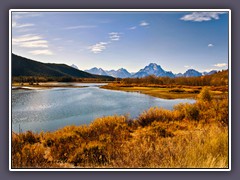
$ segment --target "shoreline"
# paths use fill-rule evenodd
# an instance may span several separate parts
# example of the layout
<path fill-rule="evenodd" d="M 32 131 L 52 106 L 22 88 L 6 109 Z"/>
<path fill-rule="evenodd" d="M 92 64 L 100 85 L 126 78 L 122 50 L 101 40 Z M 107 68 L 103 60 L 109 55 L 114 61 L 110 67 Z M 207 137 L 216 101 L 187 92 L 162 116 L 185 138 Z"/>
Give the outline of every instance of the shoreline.
<path fill-rule="evenodd" d="M 164 88 L 158 87 L 140 86 L 132 86 L 126 87 L 122 86 L 106 85 L 107 86 L 102 86 L 99 88 L 110 90 L 114 90 L 128 92 L 135 92 L 159 98 L 164 99 L 170 100 L 173 99 L 195 99 L 198 94 L 199 93 L 191 93 L 186 91 L 184 92 L 178 93 L 180 92 L 170 92 L 176 88 Z"/>
<path fill-rule="evenodd" d="M 47 82 L 45 83 L 39 83 L 37 86 L 36 84 L 32 85 L 20 85 L 12 84 L 12 90 L 41 90 L 53 88 L 78 88 L 89 87 L 87 86 L 74 86 L 73 84 L 67 83 L 51 82 L 52 83 Z"/>

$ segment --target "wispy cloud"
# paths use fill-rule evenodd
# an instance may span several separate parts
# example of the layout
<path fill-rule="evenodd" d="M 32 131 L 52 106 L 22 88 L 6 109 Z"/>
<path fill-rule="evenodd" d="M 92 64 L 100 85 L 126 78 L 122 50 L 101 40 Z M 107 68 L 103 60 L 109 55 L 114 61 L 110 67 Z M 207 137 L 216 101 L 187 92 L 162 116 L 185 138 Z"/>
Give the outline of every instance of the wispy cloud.
<path fill-rule="evenodd" d="M 107 46 L 108 42 L 100 42 L 96 44 L 88 47 L 89 50 L 90 48 L 90 51 L 96 54 L 97 53 L 99 53 L 106 49 L 106 44 Z"/>
<path fill-rule="evenodd" d="M 210 43 L 209 45 L 208 43 L 208 47 L 213 47 L 214 45 Z"/>
<path fill-rule="evenodd" d="M 19 23 L 15 20 L 12 20 L 12 28 L 23 28 L 35 26 L 35 24 L 29 23 L 24 23 L 26 24 Z"/>
<path fill-rule="evenodd" d="M 28 52 L 34 55 L 41 55 L 39 54 L 46 55 L 52 55 L 53 53 L 48 48 L 48 41 L 44 39 L 43 38 L 42 36 L 33 34 L 28 34 L 20 36 L 13 38 L 12 37 L 12 41 L 13 47 L 16 46 L 23 48 L 40 48 L 40 49 L 29 51 Z"/>
<path fill-rule="evenodd" d="M 18 19 L 32 17 L 37 17 L 42 15 L 42 13 L 36 12 L 12 12 L 12 15 L 13 19 Z"/>
<path fill-rule="evenodd" d="M 109 37 L 111 41 L 116 41 L 120 40 L 120 33 L 116 32 L 111 32 L 110 34 L 109 32 Z"/>
<path fill-rule="evenodd" d="M 188 68 L 191 66 L 186 65 L 183 67 Z"/>
<path fill-rule="evenodd" d="M 217 63 L 219 64 L 214 64 L 215 67 L 220 67 L 218 68 L 226 67 L 228 65 L 225 63 Z"/>
<path fill-rule="evenodd" d="M 50 50 L 46 49 L 42 49 L 44 50 L 36 50 L 30 51 L 28 52 L 34 55 L 53 55 L 53 54 Z"/>
<path fill-rule="evenodd" d="M 29 41 L 20 43 L 19 47 L 20 45 L 20 47 L 35 48 L 47 48 L 48 46 L 48 41 L 44 40 L 39 40 L 37 41 Z"/>
<path fill-rule="evenodd" d="M 17 24 L 17 22 L 13 27 L 18 28 L 22 28 L 31 27 L 35 25 L 33 24 L 29 24 L 31 23 L 25 24 Z"/>
<path fill-rule="evenodd" d="M 142 26 L 149 26 L 150 24 L 149 23 L 145 21 L 141 21 L 139 25 Z"/>
<path fill-rule="evenodd" d="M 181 20 L 188 21 L 200 22 L 205 21 L 209 21 L 215 19 L 215 20 L 219 19 L 219 16 L 220 14 L 224 14 L 226 12 L 194 12 L 190 14 L 188 14 L 180 18 Z"/>
<path fill-rule="evenodd" d="M 32 34 L 26 34 L 28 35 L 23 35 L 12 39 L 13 46 L 14 45 L 16 45 L 20 47 L 35 48 L 47 48 L 48 46 L 48 41 L 43 39 L 41 36 Z"/>
<path fill-rule="evenodd" d="M 138 27 L 135 26 L 133 26 L 129 28 L 130 30 L 134 30 Z"/>
<path fill-rule="evenodd" d="M 81 29 L 96 28 L 98 26 L 90 25 L 80 25 L 78 26 L 72 26 L 63 28 L 66 30 L 70 30 Z"/>
<path fill-rule="evenodd" d="M 28 41 L 38 40 L 42 39 L 42 37 L 38 35 L 31 34 L 27 34 L 25 35 L 19 36 L 12 39 L 13 44 L 15 44 Z"/>
<path fill-rule="evenodd" d="M 112 43 L 114 41 L 119 41 L 120 39 L 120 34 L 122 33 L 116 32 L 112 32 L 108 33 L 110 41 L 106 42 L 100 42 L 86 48 L 88 49 L 92 52 L 96 54 L 99 53 L 100 53 L 106 49 L 108 44 Z"/>

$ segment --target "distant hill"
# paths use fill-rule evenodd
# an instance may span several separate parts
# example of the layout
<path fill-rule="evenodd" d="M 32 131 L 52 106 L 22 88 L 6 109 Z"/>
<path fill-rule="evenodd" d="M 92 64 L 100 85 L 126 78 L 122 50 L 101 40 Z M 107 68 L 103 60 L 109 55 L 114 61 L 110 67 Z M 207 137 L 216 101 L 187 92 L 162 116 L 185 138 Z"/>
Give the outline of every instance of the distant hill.
<path fill-rule="evenodd" d="M 193 69 L 189 69 L 182 75 L 185 77 L 197 77 L 202 76 L 202 73 L 199 72 Z"/>
<path fill-rule="evenodd" d="M 218 72 L 217 70 L 213 70 L 209 72 L 204 72 L 201 74 L 206 75 L 210 75 L 214 74 Z"/>
<path fill-rule="evenodd" d="M 114 79 L 113 77 L 105 76 L 100 76 L 91 74 L 77 69 L 64 64 L 43 63 L 36 61 L 32 60 L 13 54 L 12 55 L 12 75 L 13 77 L 20 76 L 35 76 L 54 77 L 66 77 L 85 78 L 103 78 Z"/>

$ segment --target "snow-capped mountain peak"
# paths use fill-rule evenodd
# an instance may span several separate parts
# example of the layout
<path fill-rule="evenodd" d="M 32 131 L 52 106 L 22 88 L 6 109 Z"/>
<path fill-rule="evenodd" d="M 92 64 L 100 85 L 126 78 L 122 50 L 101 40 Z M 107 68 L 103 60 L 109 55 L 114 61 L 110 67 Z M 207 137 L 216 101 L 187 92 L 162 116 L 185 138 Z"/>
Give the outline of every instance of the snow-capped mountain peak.
<path fill-rule="evenodd" d="M 88 69 L 90 70 L 86 70 L 84 71 L 92 74 L 101 75 L 109 75 L 101 68 L 93 67 L 95 68 Z"/>
<path fill-rule="evenodd" d="M 145 68 L 140 70 L 132 76 L 135 77 L 145 77 L 151 75 L 159 76 L 160 77 L 164 77 L 166 76 L 170 77 L 174 77 L 174 75 L 171 71 L 167 71 L 163 70 L 161 66 L 156 64 L 157 63 L 151 63 L 147 66 L 145 66 Z"/>
<path fill-rule="evenodd" d="M 72 64 L 71 67 L 72 67 L 76 69 L 80 69 L 74 64 Z"/>

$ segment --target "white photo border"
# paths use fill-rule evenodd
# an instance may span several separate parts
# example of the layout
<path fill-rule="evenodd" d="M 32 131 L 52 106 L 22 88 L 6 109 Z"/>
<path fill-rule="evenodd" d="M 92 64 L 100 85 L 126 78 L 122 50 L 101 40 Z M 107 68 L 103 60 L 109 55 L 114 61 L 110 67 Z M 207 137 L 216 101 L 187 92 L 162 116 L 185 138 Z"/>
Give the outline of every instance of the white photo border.
<path fill-rule="evenodd" d="M 231 9 L 10 9 L 9 12 L 9 171 L 231 171 L 231 112 Z M 228 77 L 229 83 L 228 87 L 229 115 L 228 142 L 228 168 L 80 168 L 38 168 L 12 168 L 12 150 L 11 146 L 12 134 L 11 128 L 12 130 L 12 12 L 124 12 L 182 12 L 227 12 L 229 17 L 228 22 L 228 68 L 229 72 Z"/>

